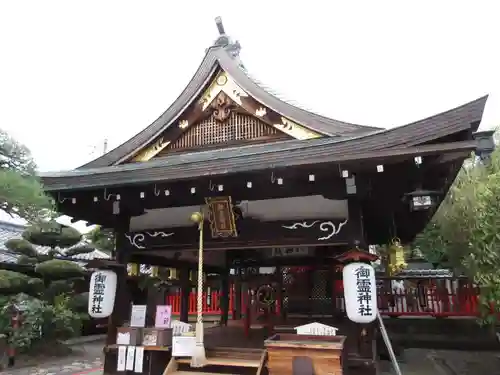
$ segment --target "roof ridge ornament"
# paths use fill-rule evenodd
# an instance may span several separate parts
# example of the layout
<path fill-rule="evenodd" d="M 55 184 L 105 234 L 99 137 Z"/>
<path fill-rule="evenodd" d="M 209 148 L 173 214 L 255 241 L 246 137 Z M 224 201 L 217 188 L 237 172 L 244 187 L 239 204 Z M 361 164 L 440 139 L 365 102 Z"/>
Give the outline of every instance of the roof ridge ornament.
<path fill-rule="evenodd" d="M 239 58 L 239 55 L 241 48 L 239 41 L 233 41 L 233 39 L 225 33 L 225 30 L 222 21 L 222 17 L 218 16 L 214 19 L 219 33 L 219 37 L 214 41 L 214 46 L 218 47 L 222 47 L 234 58 Z"/>

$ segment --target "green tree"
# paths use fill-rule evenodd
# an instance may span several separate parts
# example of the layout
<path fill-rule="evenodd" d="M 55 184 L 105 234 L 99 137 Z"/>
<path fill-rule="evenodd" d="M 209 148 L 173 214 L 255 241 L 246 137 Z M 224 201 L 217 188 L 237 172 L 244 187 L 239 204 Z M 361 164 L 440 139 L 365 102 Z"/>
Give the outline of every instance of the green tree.
<path fill-rule="evenodd" d="M 469 163 L 461 170 L 447 196 L 427 227 L 417 238 L 415 243 L 428 258 L 436 258 L 440 261 L 446 259 L 447 263 L 456 270 L 466 275 L 480 287 L 480 298 L 481 312 L 484 319 L 491 323 L 495 321 L 498 314 L 492 314 L 492 307 L 496 312 L 500 311 L 500 230 L 500 150 L 496 150 L 493 154 L 487 164 L 477 163 Z"/>
<path fill-rule="evenodd" d="M 18 216 L 29 221 L 37 220 L 42 216 L 46 216 L 50 211 L 52 205 L 51 200 L 48 196 L 44 194 L 42 186 L 35 175 L 36 166 L 28 149 L 16 141 L 5 132 L 0 129 L 0 209 L 13 216 Z"/>
<path fill-rule="evenodd" d="M 74 228 L 62 225 L 54 221 L 35 223 L 25 229 L 21 238 L 8 240 L 5 245 L 8 249 L 20 255 L 18 260 L 18 264 L 32 265 L 35 272 L 40 276 L 44 283 L 45 289 L 43 292 L 43 298 L 50 302 L 54 301 L 58 296 L 66 294 L 74 294 L 74 287 L 75 283 L 82 281 L 85 272 L 84 268 L 69 259 L 73 256 L 94 251 L 93 247 L 87 244 L 77 245 L 82 239 L 81 233 Z M 49 247 L 50 249 L 47 254 L 43 254 L 37 251 L 34 245 L 38 246 Z M 27 290 L 21 290 L 27 292 Z"/>
<path fill-rule="evenodd" d="M 115 248 L 115 237 L 113 231 L 110 229 L 105 229 L 99 226 L 98 226 L 84 236 L 95 248 L 96 248 L 111 255 Z"/>

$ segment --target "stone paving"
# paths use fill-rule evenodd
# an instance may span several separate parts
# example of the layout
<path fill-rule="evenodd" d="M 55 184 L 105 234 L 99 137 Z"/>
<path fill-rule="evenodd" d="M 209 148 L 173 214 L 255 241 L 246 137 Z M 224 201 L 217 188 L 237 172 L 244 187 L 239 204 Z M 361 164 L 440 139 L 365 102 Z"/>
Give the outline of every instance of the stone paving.
<path fill-rule="evenodd" d="M 98 375 L 102 373 L 103 359 L 103 342 L 96 342 L 83 345 L 77 349 L 74 349 L 74 354 L 66 358 L 50 360 L 35 367 L 16 368 L 1 372 L 1 375 L 74 375 L 78 374 L 83 375 Z"/>
<path fill-rule="evenodd" d="M 400 364 L 401 371 L 403 375 L 479 375 L 483 374 L 494 375 L 500 375 L 500 352 L 484 352 L 433 350 L 421 349 L 407 349 L 404 353 L 403 359 Z M 379 367 L 380 370 L 379 375 L 394 375 L 395 373 L 390 362 L 382 361 Z"/>
<path fill-rule="evenodd" d="M 406 349 L 400 363 L 402 375 L 479 375 L 483 374 L 494 375 L 500 375 L 500 352 L 474 352 L 416 349 Z M 19 368 L 1 372 L 1 375 L 101 375 L 103 363 L 102 348 L 103 343 L 86 344 L 71 357 L 42 364 L 36 367 Z M 395 375 L 390 362 L 382 360 L 379 364 L 379 375 Z"/>

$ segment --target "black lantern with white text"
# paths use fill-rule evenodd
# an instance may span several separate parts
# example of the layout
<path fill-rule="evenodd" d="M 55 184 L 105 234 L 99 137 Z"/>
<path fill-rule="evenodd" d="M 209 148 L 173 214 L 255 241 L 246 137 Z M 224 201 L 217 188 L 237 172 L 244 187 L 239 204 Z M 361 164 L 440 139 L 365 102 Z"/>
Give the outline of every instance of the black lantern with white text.
<path fill-rule="evenodd" d="M 411 211 L 423 211 L 428 210 L 436 206 L 438 202 L 438 199 L 441 194 L 439 191 L 427 190 L 417 189 L 409 193 L 405 194 L 405 198 L 406 198 L 409 204 Z"/>

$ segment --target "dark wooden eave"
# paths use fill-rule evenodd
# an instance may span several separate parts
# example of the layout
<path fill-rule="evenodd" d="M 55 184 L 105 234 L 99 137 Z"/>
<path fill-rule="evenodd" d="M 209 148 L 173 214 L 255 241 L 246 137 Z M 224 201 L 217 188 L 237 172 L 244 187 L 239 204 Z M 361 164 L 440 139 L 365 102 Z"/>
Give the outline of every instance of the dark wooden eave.
<path fill-rule="evenodd" d="M 46 173 L 41 176 L 46 191 L 53 192 L 112 187 L 149 183 L 185 180 L 202 177 L 207 177 L 290 167 L 334 163 L 348 164 L 353 162 L 358 163 L 365 161 L 373 163 L 379 162 L 403 160 L 413 156 L 440 155 L 448 153 L 461 153 L 465 155 L 476 148 L 476 141 L 469 141 L 429 144 L 417 146 L 386 147 L 377 151 L 378 142 L 374 142 L 370 148 L 362 139 L 352 138 L 345 140 L 334 138 L 324 138 L 312 140 L 280 142 L 269 144 L 183 154 L 176 154 L 146 162 L 91 169 L 83 169 L 65 172 Z M 391 139 L 387 138 L 387 143 L 391 144 Z"/>
<path fill-rule="evenodd" d="M 332 119 L 313 113 L 292 105 L 278 98 L 264 89 L 249 76 L 238 60 L 232 56 L 224 47 L 212 46 L 207 52 L 200 66 L 184 90 L 168 109 L 156 120 L 152 124 L 129 140 L 102 156 L 80 167 L 81 168 L 96 168 L 114 165 L 123 161 L 132 155 L 159 135 L 175 122 L 182 113 L 193 101 L 197 99 L 204 89 L 209 83 L 218 69 L 226 71 L 241 87 L 258 101 L 285 117 L 290 119 L 309 129 L 317 132 L 326 136 L 336 136 L 354 133 L 365 133 L 380 130 L 380 128 L 358 125 Z"/>

